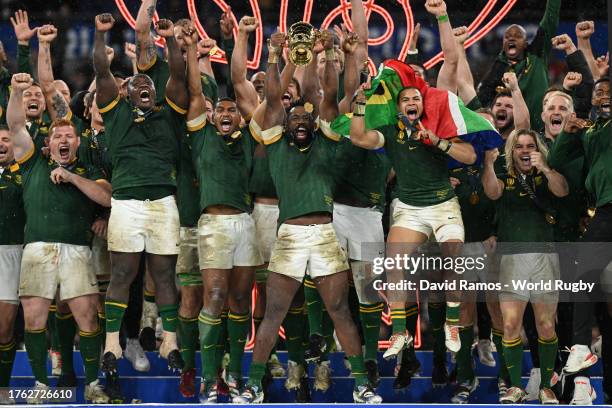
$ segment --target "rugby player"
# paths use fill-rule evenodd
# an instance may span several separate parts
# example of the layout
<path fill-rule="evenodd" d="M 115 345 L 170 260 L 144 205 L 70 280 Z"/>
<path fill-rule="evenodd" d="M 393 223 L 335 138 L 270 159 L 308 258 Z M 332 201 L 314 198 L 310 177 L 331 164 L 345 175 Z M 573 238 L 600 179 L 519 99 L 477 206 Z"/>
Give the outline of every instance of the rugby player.
<path fill-rule="evenodd" d="M 90 246 L 92 237 L 91 226 L 94 220 L 96 204 L 110 207 L 110 184 L 98 169 L 85 166 L 76 156 L 80 140 L 72 123 L 63 119 L 55 120 L 50 129 L 49 149 L 50 161 L 40 153 L 26 130 L 26 116 L 22 106 L 23 93 L 33 85 L 29 74 L 15 74 L 12 80 L 12 91 L 7 114 L 7 118 L 13 139 L 15 158 L 23 174 L 23 193 L 26 222 L 25 246 L 22 260 L 19 293 L 24 310 L 26 329 L 26 348 L 36 380 L 35 388 L 46 390 L 49 386 L 46 370 L 47 351 L 46 340 L 47 312 L 59 286 L 60 299 L 68 304 L 80 330 L 80 348 L 86 373 L 85 400 L 105 404 L 109 400 L 98 381 L 99 360 L 102 338 L 97 318 L 98 286 L 93 267 Z M 28 403 L 39 403 L 44 402 L 40 396 L 33 396 Z M 51 225 L 48 220 L 51 216 L 59 223 Z"/>
<path fill-rule="evenodd" d="M 165 89 L 166 99 L 163 105 L 155 105 L 157 94 L 151 78 L 143 74 L 134 75 L 128 83 L 128 99 L 121 99 L 104 50 L 104 34 L 113 27 L 114 19 L 109 13 L 96 16 L 96 37 L 94 49 L 94 66 L 96 74 L 96 101 L 104 122 L 113 168 L 113 201 L 108 228 L 108 247 L 111 252 L 112 275 L 105 304 L 106 326 L 107 331 L 103 362 L 103 370 L 107 376 L 107 389 L 113 399 L 121 400 L 117 371 L 117 359 L 121 357 L 122 351 L 119 342 L 119 331 L 129 296 L 129 286 L 137 275 L 141 252 L 145 251 L 147 266 L 157 288 L 156 299 L 162 319 L 163 335 L 160 353 L 172 369 L 182 369 L 183 362 L 177 346 L 176 329 L 178 314 L 177 293 L 174 281 L 176 260 L 179 247 L 179 217 L 174 195 L 176 188 L 177 141 L 184 126 L 184 117 L 188 103 L 188 95 L 185 86 L 185 64 L 174 37 L 173 24 L 168 20 L 160 20 L 157 27 L 158 33 L 165 37 L 168 49 L 168 64 L 170 75 Z"/>
<path fill-rule="evenodd" d="M 502 285 L 500 301 L 504 327 L 503 351 L 511 386 L 499 401 L 503 403 L 522 403 L 527 395 L 522 388 L 521 375 L 523 348 L 520 332 L 527 303 L 531 301 L 534 311 L 539 347 L 541 378 L 539 401 L 544 404 L 557 404 L 558 400 L 550 386 L 557 353 L 558 341 L 555 331 L 555 318 L 558 296 L 556 291 L 548 291 L 544 288 L 536 291 L 523 290 L 514 288 L 512 281 L 523 280 L 529 282 L 550 281 L 559 276 L 559 257 L 548 246 L 554 239 L 555 212 L 552 203 L 554 197 L 564 197 L 570 192 L 565 178 L 546 163 L 547 148 L 535 132 L 523 128 L 512 132 L 506 143 L 506 174 L 499 176 L 495 174 L 494 163 L 498 155 L 497 149 L 486 152 L 482 181 L 485 193 L 491 200 L 500 200 L 497 210 L 498 225 L 497 234 L 499 242 L 507 243 L 518 242 L 529 243 L 518 247 L 513 253 L 501 255 L 499 280 Z"/>

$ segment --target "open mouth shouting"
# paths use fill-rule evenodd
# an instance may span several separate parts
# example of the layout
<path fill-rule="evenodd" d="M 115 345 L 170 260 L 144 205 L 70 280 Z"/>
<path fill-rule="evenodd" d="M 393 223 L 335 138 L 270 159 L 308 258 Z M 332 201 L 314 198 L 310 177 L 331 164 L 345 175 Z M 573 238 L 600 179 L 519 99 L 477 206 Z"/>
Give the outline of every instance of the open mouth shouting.
<path fill-rule="evenodd" d="M 521 164 L 525 167 L 530 167 L 531 165 L 531 159 L 530 155 L 522 155 L 520 158 L 520 160 Z"/>
<path fill-rule="evenodd" d="M 408 106 L 406 110 L 406 115 L 408 119 L 412 122 L 418 120 L 419 118 L 418 112 L 418 108 L 415 106 Z"/>
<path fill-rule="evenodd" d="M 27 106 L 26 110 L 29 115 L 37 115 L 39 111 L 39 105 L 37 102 L 33 101 L 32 101 L 28 103 Z"/>
<path fill-rule="evenodd" d="M 511 41 L 507 43 L 506 50 L 506 55 L 509 57 L 514 57 L 518 55 L 518 48 L 516 42 L 512 41 Z"/>
<path fill-rule="evenodd" d="M 305 126 L 301 125 L 300 125 L 296 128 L 295 135 L 296 139 L 299 140 L 304 140 L 307 138 L 308 134 L 308 130 Z"/>
<path fill-rule="evenodd" d="M 603 102 L 600 106 L 600 111 L 606 113 L 610 113 L 611 111 L 611 104 L 608 100 L 607 102 Z"/>
<path fill-rule="evenodd" d="M 8 157 L 8 151 L 9 151 L 8 147 L 4 145 L 0 145 L 0 162 L 4 162 L 7 161 Z"/>
<path fill-rule="evenodd" d="M 561 131 L 563 127 L 563 117 L 560 115 L 555 114 L 551 116 L 550 121 L 550 126 L 552 131 L 556 133 L 561 132 Z"/>
<path fill-rule="evenodd" d="M 150 102 L 150 91 L 147 89 L 140 89 L 139 91 L 139 95 L 140 99 L 143 104 L 146 104 Z"/>
<path fill-rule="evenodd" d="M 59 154 L 61 162 L 66 162 L 70 160 L 70 148 L 68 144 L 63 144 L 59 146 Z"/>
<path fill-rule="evenodd" d="M 233 126 L 232 127 L 233 124 L 231 118 L 230 118 L 224 117 L 226 118 L 222 118 L 220 122 L 220 129 L 223 134 L 227 134 L 232 130 Z"/>
<path fill-rule="evenodd" d="M 500 110 L 495 113 L 495 118 L 496 126 L 499 128 L 503 127 L 506 123 L 508 118 L 508 112 L 504 110 Z"/>

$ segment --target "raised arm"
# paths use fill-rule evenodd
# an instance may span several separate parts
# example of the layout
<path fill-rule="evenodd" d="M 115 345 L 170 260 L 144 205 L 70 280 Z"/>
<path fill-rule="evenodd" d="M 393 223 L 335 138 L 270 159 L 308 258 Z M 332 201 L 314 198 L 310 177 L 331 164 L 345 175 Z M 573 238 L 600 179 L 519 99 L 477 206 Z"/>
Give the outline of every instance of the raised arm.
<path fill-rule="evenodd" d="M 484 161 L 482 177 L 482 182 L 484 191 L 487 197 L 492 200 L 498 200 L 502 196 L 504 185 L 502 181 L 498 179 L 495 173 L 494 165 L 499 155 L 498 148 L 486 151 Z"/>
<path fill-rule="evenodd" d="M 354 57 L 357 62 L 357 66 L 360 67 L 362 63 L 368 59 L 368 43 L 367 45 L 369 34 L 368 29 L 368 25 L 362 0 L 351 0 L 351 21 L 353 28 L 353 32 L 357 34 L 358 44 L 356 49 L 354 52 Z M 352 98 L 354 91 L 349 95 Z M 345 70 L 347 62 L 345 59 Z"/>
<path fill-rule="evenodd" d="M 477 96 L 475 88 L 474 79 L 468 62 L 464 45 L 465 42 L 469 36 L 468 28 L 464 26 L 453 29 L 453 33 L 457 46 L 458 57 L 457 78 L 457 85 L 458 95 L 466 105 L 470 103 Z"/>
<path fill-rule="evenodd" d="M 591 100 L 592 91 L 594 83 L 593 77 L 587 61 L 582 51 L 576 48 L 572 40 L 567 34 L 553 38 L 552 43 L 554 48 L 565 52 L 568 71 L 563 83 L 564 89 L 574 97 L 574 107 L 578 117 L 585 118 L 589 117 L 592 105 Z"/>
<path fill-rule="evenodd" d="M 247 78 L 247 58 L 248 38 L 251 32 L 255 31 L 259 24 L 256 18 L 248 16 L 244 16 L 239 23 L 238 34 L 233 52 L 231 56 L 231 70 L 230 74 L 233 87 L 236 97 L 237 106 L 243 117 L 251 117 L 253 113 L 259 104 L 258 95 L 253 85 Z"/>
<path fill-rule="evenodd" d="M 185 84 L 186 80 L 185 67 L 185 63 L 180 49 L 174 37 L 174 25 L 169 19 L 160 19 L 157 24 L 156 30 L 159 35 L 165 38 L 168 54 L 169 77 L 167 82 L 165 94 L 168 99 L 182 109 L 187 110 L 189 103 L 189 96 Z"/>
<path fill-rule="evenodd" d="M 283 33 L 275 32 L 270 38 L 268 46 L 268 67 L 266 72 L 265 97 L 267 103 L 266 112 L 262 126 L 264 132 L 267 130 L 284 123 L 285 113 L 281 100 L 282 92 L 280 84 L 280 77 L 278 65 L 283 51 L 283 47 L 286 42 L 286 35 Z"/>
<path fill-rule="evenodd" d="M 187 121 L 199 118 L 206 114 L 206 106 L 201 84 L 198 60 L 197 57 L 197 32 L 188 27 L 183 29 L 183 36 L 186 47 L 187 65 L 187 80 L 189 96 L 189 106 L 187 114 Z M 200 125 L 200 123 L 194 125 Z"/>
<path fill-rule="evenodd" d="M 45 97 L 47 109 L 52 120 L 65 117 L 69 115 L 70 109 L 64 98 L 54 85 L 54 78 L 51 59 L 51 42 L 57 37 L 57 28 L 51 25 L 45 25 L 39 28 L 38 33 L 39 48 L 38 57 L 38 74 L 39 82 Z"/>
<path fill-rule="evenodd" d="M 383 147 L 385 142 L 384 135 L 380 132 L 376 130 L 370 130 L 366 129 L 365 119 L 366 97 L 362 87 L 357 91 L 350 127 L 350 141 L 356 146 L 371 150 Z"/>
<path fill-rule="evenodd" d="M 548 188 L 556 197 L 566 197 L 569 193 L 569 188 L 565 177 L 550 167 L 547 163 L 546 156 L 541 152 L 537 151 L 530 154 L 531 162 L 536 169 L 544 174 L 548 181 Z"/>
<path fill-rule="evenodd" d="M 325 49 L 326 61 L 323 76 L 323 98 L 320 105 L 319 114 L 322 120 L 330 122 L 338 116 L 338 104 L 337 100 L 338 90 L 338 74 L 336 70 L 334 61 L 335 57 L 334 40 L 332 32 L 328 30 L 321 32 L 321 40 Z"/>
<path fill-rule="evenodd" d="M 514 125 L 515 129 L 530 129 L 530 117 L 529 110 L 523 96 L 519 86 L 517 77 L 514 72 L 506 72 L 501 80 L 510 91 L 513 102 Z"/>
<path fill-rule="evenodd" d="M 215 39 L 206 38 L 201 40 L 197 44 L 197 48 L 198 68 L 200 73 L 210 76 L 214 79 L 214 73 L 211 62 L 210 58 L 210 54 L 214 49 L 218 49 Z"/>
<path fill-rule="evenodd" d="M 314 108 L 314 117 L 318 116 L 318 111 L 322 99 L 321 96 L 321 85 L 319 79 L 317 70 L 318 68 L 318 54 L 323 52 L 323 44 L 318 40 L 313 50 L 313 60 L 304 68 L 304 72 L 301 84 L 302 94 L 303 99 L 313 104 Z"/>
<path fill-rule="evenodd" d="M 444 57 L 444 62 L 440 70 L 437 82 L 437 87 L 455 93 L 457 92 L 457 72 L 459 55 L 453 32 L 447 12 L 446 3 L 442 0 L 427 0 L 425 6 L 428 12 L 435 16 L 438 23 L 441 46 Z"/>
<path fill-rule="evenodd" d="M 582 21 L 577 24 L 575 29 L 578 43 L 578 49 L 582 51 L 590 69 L 593 77 L 597 79 L 597 73 L 595 57 L 594 56 L 591 45 L 590 38 L 595 32 L 595 25 L 593 21 Z"/>
<path fill-rule="evenodd" d="M 360 65 L 355 52 L 358 45 L 358 34 L 351 32 L 344 37 L 342 44 L 342 49 L 345 55 L 344 74 L 344 95 L 342 100 L 338 104 L 338 110 L 341 115 L 350 111 L 351 102 L 354 95 L 360 84 Z"/>
<path fill-rule="evenodd" d="M 28 15 L 27 11 L 21 10 L 17 10 L 14 15 L 10 20 L 13 26 L 14 32 L 18 42 L 18 71 L 25 73 L 32 74 L 32 68 L 30 64 L 30 40 L 37 33 L 38 28 L 30 28 L 29 23 Z"/>
<path fill-rule="evenodd" d="M 225 53 L 227 62 L 226 80 L 227 96 L 235 100 L 237 99 L 232 85 L 230 87 L 231 77 L 230 79 L 231 72 L 232 56 L 234 51 L 235 45 L 233 34 L 234 22 L 231 16 L 231 7 L 228 8 L 222 15 L 219 23 L 221 32 L 221 47 Z"/>
<path fill-rule="evenodd" d="M 132 74 L 135 75 L 138 73 L 137 59 L 136 54 L 136 45 L 132 43 L 126 42 L 124 44 L 124 52 L 126 56 L 130 61 L 132 69 Z"/>
<path fill-rule="evenodd" d="M 283 95 L 287 90 L 291 80 L 296 70 L 296 66 L 290 62 L 287 62 L 282 71 L 280 75 L 280 83 L 281 95 Z M 257 107 L 253 113 L 252 111 L 252 120 L 258 124 L 262 124 L 266 113 L 267 105 L 266 99 L 264 99 Z"/>
<path fill-rule="evenodd" d="M 114 19 L 110 13 L 96 15 L 95 22 L 96 31 L 95 36 L 93 58 L 93 62 L 95 74 L 96 88 L 96 103 L 99 108 L 103 108 L 118 97 L 119 91 L 114 78 L 110 70 L 110 64 L 106 54 L 104 37 L 106 32 L 110 30 L 114 24 Z"/>
<path fill-rule="evenodd" d="M 34 150 L 34 143 L 27 130 L 26 125 L 26 117 L 23 105 L 23 92 L 31 86 L 33 82 L 32 77 L 26 73 L 13 74 L 11 81 L 12 92 L 11 90 L 7 108 L 7 123 L 9 127 L 12 140 L 15 159 L 18 162 L 28 158 L 27 157 Z"/>
<path fill-rule="evenodd" d="M 140 6 L 137 16 L 135 28 L 136 36 L 136 47 L 137 65 L 141 70 L 145 70 L 152 65 L 157 55 L 156 47 L 151 35 L 151 25 L 156 6 L 157 0 L 143 0 Z"/>

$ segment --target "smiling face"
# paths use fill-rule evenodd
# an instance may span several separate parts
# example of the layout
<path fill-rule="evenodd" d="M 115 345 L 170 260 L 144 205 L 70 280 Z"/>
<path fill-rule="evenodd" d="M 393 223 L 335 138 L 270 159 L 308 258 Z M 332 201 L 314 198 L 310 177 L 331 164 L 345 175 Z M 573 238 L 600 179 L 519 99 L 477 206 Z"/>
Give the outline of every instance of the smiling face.
<path fill-rule="evenodd" d="M 256 91 L 259 96 L 260 100 L 264 100 L 265 80 L 266 75 L 265 72 L 261 71 L 254 74 L 251 78 L 251 82 L 254 86 Z"/>
<path fill-rule="evenodd" d="M 415 88 L 407 88 L 399 92 L 397 106 L 398 111 L 406 116 L 412 122 L 420 119 L 423 113 L 423 99 L 421 94 L 419 90 Z"/>
<path fill-rule="evenodd" d="M 213 116 L 213 123 L 221 135 L 230 135 L 236 131 L 239 127 L 241 118 L 235 102 L 228 100 L 221 100 L 216 104 Z"/>
<path fill-rule="evenodd" d="M 334 54 L 335 56 L 333 61 L 337 72 L 339 75 L 343 71 L 344 65 L 344 55 L 342 51 L 338 48 L 334 47 L 335 52 Z M 317 64 L 317 72 L 319 79 L 320 83 L 323 83 L 323 78 L 324 70 L 326 63 L 326 57 L 324 52 L 318 54 Z"/>
<path fill-rule="evenodd" d="M 10 135 L 9 130 L 5 128 L 0 128 L 0 166 L 4 167 L 8 165 L 12 162 L 13 158 L 13 150 L 12 139 Z"/>
<path fill-rule="evenodd" d="M 516 169 L 522 173 L 526 173 L 530 172 L 533 167 L 532 162 L 531 164 L 530 154 L 538 150 L 537 146 L 537 142 L 532 135 L 526 134 L 520 134 L 517 138 L 515 143 L 513 147 L 513 153 L 512 151 L 514 166 L 515 164 Z"/>
<path fill-rule="evenodd" d="M 495 122 L 494 124 L 496 128 L 499 132 L 503 132 L 514 127 L 513 107 L 513 102 L 511 96 L 498 96 L 492 108 L 493 117 Z"/>
<path fill-rule="evenodd" d="M 556 92 L 547 98 L 543 107 L 542 117 L 545 127 L 546 136 L 554 138 L 560 134 L 567 118 L 570 116 L 573 111 L 573 105 L 569 97 L 564 96 L 557 92 Z"/>
<path fill-rule="evenodd" d="M 27 119 L 32 121 L 41 118 L 43 112 L 46 108 L 45 101 L 43 93 L 41 89 L 38 85 L 33 85 L 26 89 L 23 93 L 23 104 Z"/>
<path fill-rule="evenodd" d="M 293 135 L 294 142 L 300 146 L 306 145 L 310 142 L 315 126 L 314 118 L 311 113 L 307 112 L 304 106 L 297 105 L 291 109 L 287 117 L 287 129 L 289 133 Z"/>
<path fill-rule="evenodd" d="M 596 84 L 593 90 L 592 97 L 592 102 L 593 106 L 597 108 L 597 115 L 602 118 L 608 118 L 611 116 L 610 93 L 610 85 L 609 81 L 601 81 Z"/>
<path fill-rule="evenodd" d="M 76 154 L 80 143 L 80 139 L 76 134 L 75 128 L 67 124 L 63 124 L 56 126 L 52 126 L 49 138 L 49 149 L 52 159 L 62 166 L 68 165 L 76 158 Z"/>
<path fill-rule="evenodd" d="M 524 57 L 524 53 L 527 47 L 527 35 L 525 30 L 522 26 L 514 24 L 507 28 L 504 34 L 503 41 L 503 51 L 507 58 L 512 61 L 516 61 L 520 60 Z"/>
<path fill-rule="evenodd" d="M 142 74 L 138 74 L 132 77 L 128 83 L 128 95 L 129 99 L 134 106 L 144 111 L 146 111 L 154 107 L 156 98 L 156 94 L 153 82 L 147 75 Z"/>

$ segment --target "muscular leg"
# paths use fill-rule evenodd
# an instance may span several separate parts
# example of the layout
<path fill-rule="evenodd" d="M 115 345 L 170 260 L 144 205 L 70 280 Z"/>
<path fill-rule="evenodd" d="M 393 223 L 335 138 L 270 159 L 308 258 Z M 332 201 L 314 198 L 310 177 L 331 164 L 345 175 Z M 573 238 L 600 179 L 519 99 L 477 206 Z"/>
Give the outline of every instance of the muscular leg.
<path fill-rule="evenodd" d="M 75 297 L 67 301 L 79 328 L 80 344 L 80 350 L 83 362 L 85 368 L 86 384 L 90 384 L 98 379 L 98 375 L 102 337 L 98 322 L 97 316 L 98 294 Z"/>
<path fill-rule="evenodd" d="M 0 301 L 0 388 L 8 387 L 11 376 L 12 369 L 16 351 L 16 343 L 14 339 L 14 326 L 19 305 Z"/>
<path fill-rule="evenodd" d="M 36 380 L 44 384 L 49 384 L 47 373 L 47 354 L 46 323 L 48 315 L 48 310 L 52 300 L 38 297 L 28 297 L 21 297 L 21 302 L 24 310 L 25 330 L 25 344 L 33 374 Z"/>
<path fill-rule="evenodd" d="M 217 352 L 216 348 L 222 328 L 222 324 L 220 316 L 222 312 L 228 297 L 228 289 L 231 271 L 223 269 L 214 269 L 210 268 L 201 270 L 203 285 L 203 307 L 199 315 L 199 326 L 200 346 L 203 370 L 202 375 L 203 379 L 207 386 L 214 384 L 216 381 L 218 367 L 216 363 L 216 356 Z"/>
<path fill-rule="evenodd" d="M 461 292 L 459 291 L 446 291 L 446 297 L 447 301 L 446 320 L 447 324 L 452 325 L 459 325 L 460 312 Z M 441 252 L 443 257 L 456 257 L 460 255 L 463 243 L 461 240 L 449 240 L 440 244 Z M 454 270 L 444 270 L 444 278 L 450 281 L 456 280 L 458 276 Z"/>
<path fill-rule="evenodd" d="M 503 344 L 503 351 L 506 362 L 506 366 L 510 377 L 511 386 L 522 388 L 521 380 L 522 360 L 523 348 L 520 334 L 523 317 L 527 302 L 514 300 L 512 301 L 501 301 L 501 309 L 503 318 L 504 332 L 502 344 Z"/>
<path fill-rule="evenodd" d="M 177 255 L 159 255 L 146 253 L 146 260 L 147 266 L 156 287 L 156 301 L 162 321 L 163 331 L 163 341 L 160 347 L 160 355 L 164 358 L 168 358 L 170 353 L 175 350 L 178 351 L 178 346 L 176 336 L 176 329 L 178 322 L 178 298 L 175 280 L 176 261 Z M 176 363 L 179 367 L 173 368 L 182 368 L 183 362 L 178 360 Z M 181 361 L 180 354 L 176 355 Z M 171 366 L 174 363 L 170 361 Z"/>
<path fill-rule="evenodd" d="M 111 279 L 107 291 L 105 303 L 106 329 L 106 340 L 104 354 L 111 351 L 118 359 L 122 354 L 122 350 L 119 341 L 119 332 L 123 319 L 129 298 L 129 287 L 138 274 L 141 253 L 130 253 L 110 252 L 111 270 Z"/>
<path fill-rule="evenodd" d="M 261 381 L 265 373 L 265 364 L 274 345 L 277 339 L 279 328 L 291 304 L 295 294 L 301 286 L 301 282 L 289 277 L 274 272 L 270 272 L 266 284 L 267 298 L 266 311 L 262 322 L 256 336 L 256 341 L 249 373 L 249 385 L 261 387 Z"/>
<path fill-rule="evenodd" d="M 557 356 L 558 346 L 558 340 L 555 331 L 555 320 L 557 304 L 556 301 L 541 303 L 532 303 L 535 319 L 535 323 L 538 336 L 538 346 L 540 358 L 540 368 L 541 378 L 540 389 L 545 388 L 550 388 L 550 383 Z"/>

